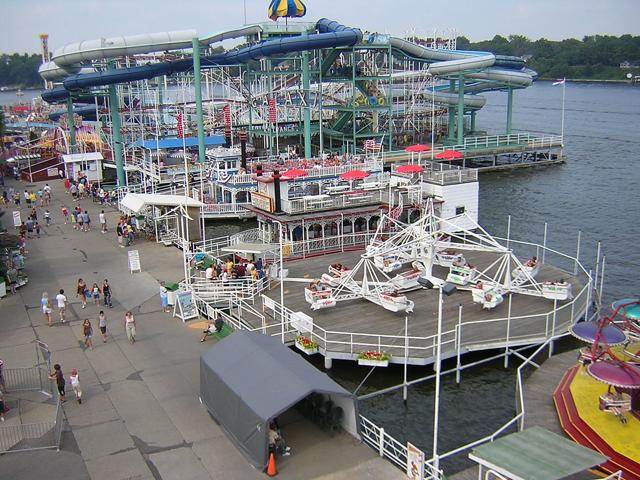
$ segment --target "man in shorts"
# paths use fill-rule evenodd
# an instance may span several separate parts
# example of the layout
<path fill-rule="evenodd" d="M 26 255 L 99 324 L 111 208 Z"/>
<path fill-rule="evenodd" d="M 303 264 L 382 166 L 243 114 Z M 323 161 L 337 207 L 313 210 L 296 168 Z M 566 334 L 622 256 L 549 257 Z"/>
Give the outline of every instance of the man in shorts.
<path fill-rule="evenodd" d="M 64 294 L 64 290 L 60 288 L 59 294 L 56 296 L 57 306 L 59 310 L 61 322 L 62 323 L 64 324 L 66 322 L 65 317 L 66 310 L 67 304 L 67 298 Z"/>

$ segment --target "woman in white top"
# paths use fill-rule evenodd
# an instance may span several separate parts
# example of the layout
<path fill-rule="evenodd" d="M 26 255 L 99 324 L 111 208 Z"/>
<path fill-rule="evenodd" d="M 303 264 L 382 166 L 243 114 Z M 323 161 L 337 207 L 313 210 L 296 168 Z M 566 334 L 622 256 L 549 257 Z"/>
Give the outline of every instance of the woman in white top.
<path fill-rule="evenodd" d="M 50 306 L 49 301 L 48 293 L 46 291 L 42 293 L 41 304 L 42 311 L 49 326 L 52 326 L 52 318 L 51 314 L 52 310 Z"/>

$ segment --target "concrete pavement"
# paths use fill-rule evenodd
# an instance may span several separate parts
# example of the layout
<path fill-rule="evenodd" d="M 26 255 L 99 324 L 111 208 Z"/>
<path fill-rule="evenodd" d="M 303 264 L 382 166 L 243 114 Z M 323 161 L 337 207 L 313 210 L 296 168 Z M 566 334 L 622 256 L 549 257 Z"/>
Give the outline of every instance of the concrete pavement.
<path fill-rule="evenodd" d="M 65 433 L 61 452 L 44 451 L 0 456 L 0 471 L 9 478 L 41 479 L 45 473 L 51 478 L 107 480 L 120 479 L 263 479 L 265 475 L 250 466 L 199 402 L 199 357 L 213 342 L 199 343 L 200 331 L 162 312 L 158 296 L 159 280 L 177 281 L 183 277 L 182 258 L 179 250 L 140 240 L 133 248 L 139 249 L 143 272 L 133 274 L 128 273 L 126 250 L 118 247 L 113 227 L 118 213 L 110 209 L 108 216 L 109 234 L 99 233 L 98 216 L 101 207 L 86 199 L 79 203 L 90 212 L 94 230 L 83 234 L 64 224 L 60 211 L 61 205 L 73 206 L 71 198 L 63 192 L 62 182 L 51 182 L 54 189 L 51 212 L 55 222 L 43 232 L 42 238 L 28 241 L 27 271 L 30 282 L 15 295 L 0 300 L 0 355 L 8 367 L 26 367 L 35 364 L 34 340 L 38 339 L 48 344 L 52 352 L 52 363 L 61 363 L 66 377 L 71 368 L 78 368 L 83 389 L 83 404 L 78 406 L 70 393 L 64 408 L 70 430 Z M 346 434 L 330 437 L 309 424 L 297 423 L 285 428 L 285 435 L 295 454 L 279 461 L 280 477 L 285 479 L 402 478 L 402 473 L 367 447 Z M 97 327 L 97 312 L 105 307 L 90 305 L 84 310 L 75 294 L 75 284 L 80 276 L 90 285 L 108 278 L 113 288 L 114 309 L 105 309 L 110 340 L 104 345 Z M 69 324 L 48 327 L 38 305 L 43 290 L 52 298 L 61 287 L 72 303 L 68 311 Z M 123 322 L 125 310 L 133 310 L 137 325 L 137 343 L 130 345 L 125 336 Z M 80 323 L 85 318 L 91 319 L 94 329 L 94 350 L 83 349 Z M 8 228 L 11 218 L 9 209 L 3 219 Z M 18 184 L 19 191 L 32 187 Z M 59 318 L 54 308 L 54 321 Z"/>

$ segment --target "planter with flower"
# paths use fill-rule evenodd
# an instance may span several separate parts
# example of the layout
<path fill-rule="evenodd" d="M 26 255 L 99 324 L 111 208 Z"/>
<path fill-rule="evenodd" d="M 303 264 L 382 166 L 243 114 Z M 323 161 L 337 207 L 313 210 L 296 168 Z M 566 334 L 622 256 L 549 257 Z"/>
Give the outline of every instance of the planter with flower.
<path fill-rule="evenodd" d="M 359 353 L 357 358 L 359 365 L 372 366 L 380 366 L 384 367 L 388 366 L 389 362 L 391 358 L 391 354 L 385 352 L 375 351 L 368 351 Z"/>
<path fill-rule="evenodd" d="M 312 355 L 318 353 L 319 349 L 318 343 L 311 339 L 307 337 L 302 335 L 298 335 L 295 340 L 295 344 L 297 348 L 303 352 L 308 355 Z"/>

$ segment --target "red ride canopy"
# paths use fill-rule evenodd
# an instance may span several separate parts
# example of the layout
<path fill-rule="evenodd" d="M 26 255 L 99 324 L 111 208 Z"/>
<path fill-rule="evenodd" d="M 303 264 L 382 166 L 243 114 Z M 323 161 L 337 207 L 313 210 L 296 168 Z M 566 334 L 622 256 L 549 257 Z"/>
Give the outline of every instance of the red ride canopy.
<path fill-rule="evenodd" d="M 436 154 L 435 158 L 437 159 L 446 160 L 451 160 L 460 159 L 464 157 L 464 154 L 458 151 L 454 150 L 444 150 L 444 151 L 437 154 Z"/>
<path fill-rule="evenodd" d="M 422 166 L 415 164 L 405 164 L 407 165 L 402 165 L 398 167 L 395 171 L 398 173 L 408 173 L 412 174 L 421 173 L 425 170 Z"/>
<path fill-rule="evenodd" d="M 359 170 L 353 170 L 342 174 L 338 177 L 342 180 L 352 181 L 355 180 L 361 180 L 368 177 L 370 173 L 365 171 Z"/>
<path fill-rule="evenodd" d="M 640 368 L 630 363 L 611 360 L 603 360 L 588 365 L 587 372 L 595 379 L 606 384 L 621 388 L 630 389 L 640 389 Z"/>
<path fill-rule="evenodd" d="M 405 148 L 405 151 L 411 153 L 417 153 L 429 151 L 431 150 L 431 147 L 421 144 L 417 144 L 415 145 L 409 146 Z"/>
<path fill-rule="evenodd" d="M 300 169 L 292 169 L 285 172 L 281 175 L 282 178 L 293 179 L 300 177 L 306 176 L 308 173 L 307 171 Z"/>

